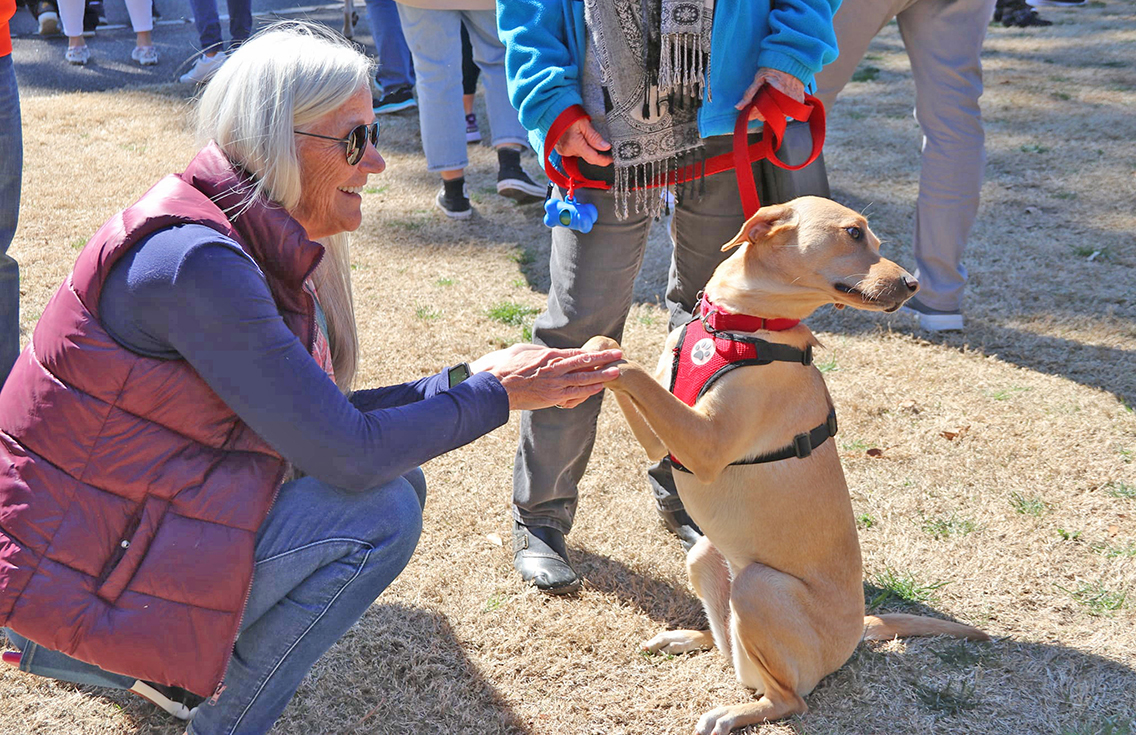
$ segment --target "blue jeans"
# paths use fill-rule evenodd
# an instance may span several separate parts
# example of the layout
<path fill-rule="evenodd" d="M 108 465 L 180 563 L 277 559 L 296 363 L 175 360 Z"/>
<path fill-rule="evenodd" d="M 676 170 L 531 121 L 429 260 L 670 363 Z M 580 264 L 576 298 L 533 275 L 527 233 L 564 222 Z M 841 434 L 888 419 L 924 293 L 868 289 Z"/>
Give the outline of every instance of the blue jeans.
<path fill-rule="evenodd" d="M 387 93 L 399 87 L 415 85 L 415 74 L 411 55 L 404 36 L 395 0 L 366 0 L 367 17 L 379 64 L 376 76 L 376 84 Z"/>
<path fill-rule="evenodd" d="M 257 538 L 253 582 L 222 693 L 215 704 L 202 703 L 188 730 L 192 735 L 240 735 L 269 732 L 313 664 L 360 618 L 385 588 L 395 579 L 409 560 L 420 536 L 427 485 L 420 469 L 416 469 L 386 485 L 362 492 L 345 491 L 308 477 L 285 483 Z M 9 632 L 14 643 L 23 650 L 20 669 L 71 682 L 126 688 L 136 679 L 109 673 L 31 643 L 21 646 L 23 639 Z"/>
<path fill-rule="evenodd" d="M 474 61 L 481 70 L 485 89 L 485 100 L 494 147 L 511 142 L 527 147 L 527 132 L 521 124 L 508 96 L 504 68 L 505 49 L 498 37 L 495 14 L 493 10 L 436 10 L 419 8 L 399 3 L 398 8 L 404 35 L 412 53 L 417 80 L 416 87 L 422 143 L 429 171 L 446 171 L 464 169 L 468 164 L 464 109 L 462 103 L 462 52 L 460 31 L 463 21 L 470 37 Z"/>
<path fill-rule="evenodd" d="M 191 9 L 193 13 L 200 44 L 203 51 L 223 51 L 223 40 L 216 0 L 190 0 Z M 238 46 L 250 37 L 252 26 L 251 0 L 227 0 L 229 16 L 229 28 L 232 47 Z"/>
<path fill-rule="evenodd" d="M 0 57 L 0 385 L 2 385 L 19 353 L 19 278 L 18 263 L 6 253 L 17 227 L 21 194 L 22 164 L 23 157 L 21 115 L 17 82 L 11 55 Z"/>

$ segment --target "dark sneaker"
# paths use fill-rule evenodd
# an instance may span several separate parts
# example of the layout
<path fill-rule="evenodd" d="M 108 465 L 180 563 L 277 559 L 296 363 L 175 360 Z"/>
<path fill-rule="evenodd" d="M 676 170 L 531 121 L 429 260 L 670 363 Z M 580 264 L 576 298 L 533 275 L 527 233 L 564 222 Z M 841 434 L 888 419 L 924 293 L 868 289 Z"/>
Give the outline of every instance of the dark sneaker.
<path fill-rule="evenodd" d="M 657 511 L 665 527 L 679 539 L 684 549 L 688 552 L 702 536 L 700 529 L 690 517 L 683 507 L 672 509 L 666 509 L 656 503 Z"/>
<path fill-rule="evenodd" d="M 203 702 L 204 698 L 187 691 L 179 687 L 168 686 L 140 680 L 136 680 L 129 690 L 154 704 L 179 720 L 187 721 L 192 719 L 199 705 Z"/>
<path fill-rule="evenodd" d="M 507 165 L 502 165 L 498 172 L 497 191 L 500 195 L 513 199 L 519 203 L 530 203 L 544 200 L 547 192 L 547 187 L 534 182 L 517 163 L 515 166 Z"/>
<path fill-rule="evenodd" d="M 409 86 L 401 86 L 385 94 L 379 99 L 373 99 L 373 112 L 376 114 L 388 114 L 415 107 L 417 103 L 413 96 L 413 89 Z"/>
<path fill-rule="evenodd" d="M 960 310 L 939 310 L 931 308 L 912 298 L 903 305 L 900 310 L 906 313 L 916 315 L 922 328 L 928 331 L 936 332 L 945 331 L 962 331 L 965 326 L 965 320 Z"/>
<path fill-rule="evenodd" d="M 480 142 L 482 138 L 475 113 L 470 113 L 465 116 L 466 126 L 466 139 L 467 143 L 475 143 Z"/>
<path fill-rule="evenodd" d="M 435 203 L 443 212 L 446 216 L 452 219 L 462 220 L 469 219 L 472 214 L 472 208 L 463 183 L 460 193 L 448 192 L 445 186 L 438 192 Z"/>

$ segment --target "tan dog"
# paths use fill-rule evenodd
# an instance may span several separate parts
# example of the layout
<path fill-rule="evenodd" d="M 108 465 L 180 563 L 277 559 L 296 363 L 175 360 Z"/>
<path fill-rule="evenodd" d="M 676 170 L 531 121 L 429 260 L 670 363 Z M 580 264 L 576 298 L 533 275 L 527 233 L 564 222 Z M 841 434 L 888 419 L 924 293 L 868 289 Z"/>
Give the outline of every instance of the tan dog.
<path fill-rule="evenodd" d="M 761 696 L 756 701 L 713 709 L 698 721 L 699 735 L 726 735 L 731 729 L 807 711 L 803 696 L 848 659 L 861 639 L 880 640 L 901 636 L 942 634 L 973 639 L 989 638 L 974 627 L 901 613 L 865 617 L 861 559 L 853 511 L 834 440 L 824 440 L 808 454 L 766 463 L 730 466 L 734 462 L 793 446 L 794 437 L 825 423 L 833 405 L 820 372 L 814 366 L 782 361 L 733 369 L 713 382 L 692 408 L 668 391 L 679 329 L 671 335 L 654 378 L 638 365 L 625 363 L 620 377 L 609 384 L 636 437 L 653 461 L 671 451 L 693 474 L 675 471 L 675 480 L 686 509 L 705 535 L 687 554 L 688 574 L 708 616 L 710 631 L 664 631 L 643 645 L 649 651 L 675 653 L 717 646 L 732 657 L 738 680 Z M 912 275 L 879 255 L 879 241 L 859 214 L 824 198 L 806 197 L 761 209 L 722 250 L 740 249 L 718 267 L 705 288 L 706 299 L 725 313 L 800 320 L 824 304 L 892 312 L 919 289 Z M 800 350 L 818 344 L 809 329 L 803 323 L 781 331 L 755 331 L 749 335 Z M 586 350 L 618 346 L 607 337 L 596 337 L 585 346 Z"/>

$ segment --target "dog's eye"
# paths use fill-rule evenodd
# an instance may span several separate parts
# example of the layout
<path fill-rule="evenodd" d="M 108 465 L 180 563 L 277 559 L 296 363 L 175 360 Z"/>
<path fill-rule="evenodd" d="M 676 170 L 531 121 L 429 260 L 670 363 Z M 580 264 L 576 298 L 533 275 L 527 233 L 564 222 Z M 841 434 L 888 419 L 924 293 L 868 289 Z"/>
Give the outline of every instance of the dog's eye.
<path fill-rule="evenodd" d="M 855 240 L 861 240 L 863 236 L 863 232 L 862 229 L 856 226 L 850 226 L 852 227 L 845 228 L 847 233 Z"/>

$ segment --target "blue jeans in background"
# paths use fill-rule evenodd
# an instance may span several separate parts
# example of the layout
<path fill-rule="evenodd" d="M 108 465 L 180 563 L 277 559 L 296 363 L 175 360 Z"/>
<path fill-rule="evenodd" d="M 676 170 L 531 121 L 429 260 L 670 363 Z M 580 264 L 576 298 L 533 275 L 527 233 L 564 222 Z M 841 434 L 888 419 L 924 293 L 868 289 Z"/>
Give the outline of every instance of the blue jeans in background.
<path fill-rule="evenodd" d="M 217 9 L 217 0 L 189 0 L 202 51 L 223 51 L 223 40 L 219 16 Z M 230 48 L 235 48 L 249 38 L 252 28 L 251 0 L 226 0 L 229 14 Z"/>
<path fill-rule="evenodd" d="M 528 147 L 527 133 L 508 97 L 504 68 L 505 49 L 497 34 L 496 16 L 494 10 L 439 10 L 418 8 L 399 3 L 398 10 L 407 43 L 412 53 L 417 81 L 416 87 L 422 142 L 428 171 L 448 171 L 466 168 L 468 164 L 465 115 L 463 105 L 461 28 L 464 23 L 470 37 L 474 61 L 481 70 L 493 147 L 509 142 Z"/>
<path fill-rule="evenodd" d="M 404 36 L 395 0 L 366 0 L 367 17 L 379 64 L 375 80 L 377 84 L 386 94 L 402 86 L 415 86 L 415 74 L 411 54 Z"/>
<path fill-rule="evenodd" d="M 361 492 L 344 491 L 307 476 L 284 484 L 257 538 L 253 582 L 221 695 L 216 703 L 203 702 L 188 729 L 192 735 L 240 735 L 269 732 L 311 667 L 361 616 L 407 564 L 418 542 L 427 487 L 421 469 L 416 469 L 386 485 Z M 9 639 L 23 651 L 21 670 L 75 683 L 122 688 L 132 687 L 135 678 L 113 674 L 40 647 L 9 631 Z"/>
<path fill-rule="evenodd" d="M 21 115 L 17 82 L 11 55 L 0 57 L 0 386 L 4 382 L 19 353 L 19 278 L 18 263 L 6 253 L 17 227 L 21 192 L 23 149 Z"/>

